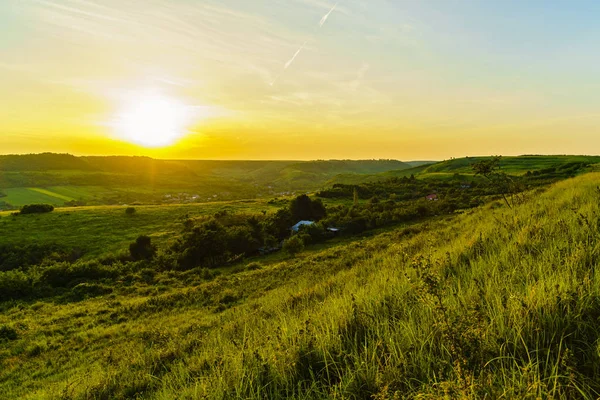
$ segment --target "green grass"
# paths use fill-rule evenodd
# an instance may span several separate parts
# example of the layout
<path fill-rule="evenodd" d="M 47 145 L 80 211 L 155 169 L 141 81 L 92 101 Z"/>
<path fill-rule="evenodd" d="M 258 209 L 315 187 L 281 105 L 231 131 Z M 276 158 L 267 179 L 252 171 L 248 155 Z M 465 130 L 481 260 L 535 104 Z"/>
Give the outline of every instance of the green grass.
<path fill-rule="evenodd" d="M 64 208 L 58 208 L 52 213 L 40 215 L 27 215 L 11 216 L 9 212 L 0 212 L 0 236 L 2 244 L 52 244 L 57 243 L 67 247 L 82 250 L 87 258 L 105 254 L 126 251 L 129 244 L 141 235 L 150 235 L 154 241 L 160 245 L 173 241 L 180 235 L 183 229 L 183 222 L 188 218 L 195 218 L 226 210 L 230 212 L 257 213 L 274 210 L 279 207 L 260 201 L 239 201 L 235 202 L 220 202 L 189 205 L 137 206 L 135 215 L 129 216 L 125 214 L 126 206 L 99 206 Z"/>
<path fill-rule="evenodd" d="M 214 278 L 193 270 L 186 273 L 135 271 L 129 282 L 113 286 L 112 293 L 67 304 L 56 301 L 4 304 L 0 319 L 5 339 L 0 338 L 0 391 L 6 399 L 111 398 L 178 399 L 214 398 L 373 399 L 414 398 L 511 398 L 596 399 L 600 394 L 600 270 L 596 268 L 600 259 L 600 174 L 592 173 L 555 184 L 546 191 L 530 193 L 525 201 L 511 210 L 496 202 L 470 212 L 380 234 L 374 237 L 338 242 L 321 250 L 304 252 L 294 259 L 268 258 L 246 270 L 242 267 Z M 163 226 L 178 208 L 155 210 Z M 92 220 L 91 209 L 76 217 Z M 60 217 L 57 212 L 45 223 L 54 224 Z"/>
<path fill-rule="evenodd" d="M 52 197 L 62 200 L 66 202 L 74 200 L 74 198 L 70 197 L 54 192 L 51 191 L 47 189 L 37 188 L 28 188 L 29 190 Z"/>
<path fill-rule="evenodd" d="M 30 187 L 1 189 L 8 196 L 0 198 L 1 200 L 14 206 L 19 207 L 29 204 L 40 203 L 45 203 L 57 206 L 61 206 L 65 203 L 73 200 L 92 201 L 92 202 L 124 189 L 111 189 L 99 187 L 87 186 L 51 186 L 49 187 Z"/>
<path fill-rule="evenodd" d="M 60 205 L 64 204 L 66 196 L 60 195 L 47 190 L 36 188 L 11 188 L 9 189 L 3 189 L 3 191 L 7 196 L 2 198 L 2 201 L 18 207 L 29 204 L 40 203 L 45 203 L 55 205 Z"/>

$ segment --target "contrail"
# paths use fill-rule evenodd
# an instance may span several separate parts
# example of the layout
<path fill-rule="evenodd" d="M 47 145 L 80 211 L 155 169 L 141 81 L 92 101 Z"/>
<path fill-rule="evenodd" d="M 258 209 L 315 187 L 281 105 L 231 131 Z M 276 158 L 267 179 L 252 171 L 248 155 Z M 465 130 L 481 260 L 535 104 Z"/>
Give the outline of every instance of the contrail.
<path fill-rule="evenodd" d="M 279 78 L 283 75 L 284 71 L 288 69 L 293 63 L 295 60 L 305 47 L 308 41 L 305 41 L 299 49 L 298 49 L 290 60 L 286 62 L 283 69 L 275 78 L 270 84 L 270 86 L 273 86 Z"/>
<path fill-rule="evenodd" d="M 287 62 L 286 62 L 282 71 L 275 78 L 270 84 L 272 87 L 276 82 L 283 74 L 293 63 L 298 56 L 306 46 L 308 41 L 305 41 L 299 49 L 295 53 L 291 59 Z M 330 15 L 334 12 L 338 5 L 339 1 L 334 4 L 334 5 L 329 11 L 329 12 L 322 17 L 319 23 L 319 28 L 322 28 L 327 21 Z"/>
<path fill-rule="evenodd" d="M 305 41 L 302 45 L 296 52 L 290 60 L 285 64 L 284 69 L 288 69 L 297 57 L 305 47 L 307 43 L 307 41 Z"/>
<path fill-rule="evenodd" d="M 320 21 L 319 25 L 321 28 L 325 24 L 329 17 L 337 7 L 339 3 L 339 1 L 335 3 L 335 4 L 331 9 L 326 15 L 324 15 Z"/>

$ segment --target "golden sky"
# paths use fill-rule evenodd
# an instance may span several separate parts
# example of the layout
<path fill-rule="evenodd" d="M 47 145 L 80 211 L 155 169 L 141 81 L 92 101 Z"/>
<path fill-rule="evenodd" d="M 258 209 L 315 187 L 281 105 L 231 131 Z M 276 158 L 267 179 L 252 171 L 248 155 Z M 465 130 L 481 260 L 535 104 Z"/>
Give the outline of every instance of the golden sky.
<path fill-rule="evenodd" d="M 551 2 L 541 1 L 375 0 L 139 0 L 1 0 L 0 13 L 0 153 L 67 152 L 78 154 L 140 154 L 166 158 L 246 159 L 392 158 L 405 160 L 434 159 L 489 154 L 599 154 L 600 144 L 600 79 L 597 73 L 600 5 L 595 1 Z"/>

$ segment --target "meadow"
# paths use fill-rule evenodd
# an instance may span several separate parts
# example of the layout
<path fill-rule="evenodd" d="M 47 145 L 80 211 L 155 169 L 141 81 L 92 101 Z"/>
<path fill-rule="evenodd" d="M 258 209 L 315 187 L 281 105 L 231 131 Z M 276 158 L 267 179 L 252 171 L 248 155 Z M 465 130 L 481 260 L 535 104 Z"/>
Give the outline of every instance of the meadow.
<path fill-rule="evenodd" d="M 101 399 L 124 398 L 164 399 L 285 398 L 308 399 L 334 398 L 375 399 L 423 398 L 519 398 L 594 399 L 600 395 L 600 328 L 600 276 L 596 270 L 600 246 L 600 173 L 589 173 L 527 194 L 511 209 L 498 200 L 460 214 L 445 216 L 308 248 L 294 257 L 268 256 L 219 270 L 159 271 L 143 265 L 126 270 L 122 279 L 103 292 L 68 301 L 64 298 L 3 302 L 0 317 L 0 392 L 7 398 L 44 399 Z M 102 287 L 102 279 L 83 285 Z M 0 222 L 8 225 L 11 217 L 1 216 Z M 43 218 L 63 218 L 57 213 Z"/>
<path fill-rule="evenodd" d="M 272 211 L 278 209 L 279 203 L 257 200 L 218 202 L 209 203 L 150 206 L 135 206 L 135 215 L 126 215 L 126 206 L 94 206 L 57 208 L 53 213 L 37 215 L 25 215 L 13 216 L 11 211 L 0 212 L 0 230 L 1 244 L 30 244 L 45 245 L 58 243 L 67 248 L 76 249 L 87 258 L 127 251 L 127 246 L 140 235 L 149 235 L 159 245 L 172 241 L 180 235 L 186 220 L 215 214 L 219 212 L 248 213 L 252 214 Z"/>

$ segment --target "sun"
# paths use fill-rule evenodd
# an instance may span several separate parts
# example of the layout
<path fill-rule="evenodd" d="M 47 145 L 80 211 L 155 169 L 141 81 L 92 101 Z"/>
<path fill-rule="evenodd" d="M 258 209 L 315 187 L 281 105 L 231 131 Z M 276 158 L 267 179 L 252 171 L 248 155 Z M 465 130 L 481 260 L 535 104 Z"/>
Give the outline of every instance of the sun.
<path fill-rule="evenodd" d="M 187 134 L 195 116 L 195 107 L 189 106 L 179 100 L 156 91 L 146 91 L 132 94 L 123 100 L 111 124 L 117 137 L 126 141 L 150 148 L 164 147 L 175 144 L 181 138 Z"/>

